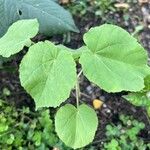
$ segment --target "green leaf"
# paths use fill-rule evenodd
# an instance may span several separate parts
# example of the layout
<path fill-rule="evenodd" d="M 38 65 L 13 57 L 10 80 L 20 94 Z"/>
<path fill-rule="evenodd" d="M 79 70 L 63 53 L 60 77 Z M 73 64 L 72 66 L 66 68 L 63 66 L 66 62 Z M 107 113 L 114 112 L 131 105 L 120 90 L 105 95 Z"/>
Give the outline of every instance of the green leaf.
<path fill-rule="evenodd" d="M 136 93 L 131 93 L 127 95 L 123 96 L 123 97 L 131 103 L 136 106 L 150 106 L 150 100 L 147 96 L 145 92 L 134 92 Z"/>
<path fill-rule="evenodd" d="M 124 98 L 134 105 L 137 106 L 145 107 L 148 115 L 150 118 L 150 101 L 149 92 L 136 92 L 134 93 L 130 93 L 127 95 L 123 96 L 123 98 Z"/>
<path fill-rule="evenodd" d="M 124 95 L 123 98 L 124 98 L 134 105 L 136 106 L 140 106 L 145 107 L 149 116 L 150 116 L 150 84 L 149 86 L 150 82 L 150 75 L 148 75 L 144 80 L 145 87 L 144 88 L 144 89 L 139 92 L 137 92 L 129 93 L 128 95 Z"/>
<path fill-rule="evenodd" d="M 146 78 L 144 80 L 144 82 L 145 86 L 143 90 L 146 91 L 150 91 L 150 75 L 146 76 Z"/>
<path fill-rule="evenodd" d="M 34 134 L 33 139 L 32 139 L 34 142 L 36 146 L 40 146 L 41 145 L 42 133 L 41 131 L 35 131 Z"/>
<path fill-rule="evenodd" d="M 93 82 L 99 86 L 103 89 L 109 92 L 119 92 L 123 90 L 132 91 L 137 91 L 141 90 L 144 86 L 144 77 L 150 73 L 150 69 L 147 65 L 147 61 L 148 57 L 146 52 L 140 44 L 131 36 L 126 31 L 121 28 L 114 25 L 105 24 L 99 27 L 91 28 L 84 36 L 84 40 L 89 50 L 84 52 L 80 58 L 80 62 L 83 68 L 83 72 L 88 79 Z"/>
<path fill-rule="evenodd" d="M 26 89 L 26 90 L 34 99 L 36 104 L 36 108 L 43 107 L 50 107 L 48 106 L 54 107 L 58 106 L 68 98 L 70 94 L 71 89 L 75 86 L 77 77 L 76 72 L 76 65 L 71 54 L 72 53 L 70 53 L 66 51 L 60 51 L 55 45 L 50 42 L 46 41 L 47 42 L 40 42 L 31 47 L 26 55 L 23 59 L 20 66 L 20 78 L 22 86 Z"/>
<path fill-rule="evenodd" d="M 74 148 L 74 149 L 83 147 L 90 143 L 93 139 L 95 135 L 96 129 L 97 131 L 98 121 L 95 111 L 89 107 L 83 104 L 84 105 L 81 105 L 77 108 L 76 109 L 73 105 L 67 104 L 59 109 L 56 115 L 55 120 L 55 125 L 56 131 L 59 137 L 66 145 L 71 147 Z"/>
<path fill-rule="evenodd" d="M 0 39 L 0 55 L 2 55 L 4 57 L 10 57 L 12 55 L 17 53 L 22 50 L 25 45 L 29 43 L 31 43 L 31 41 L 30 39 L 34 37 L 38 32 L 39 24 L 38 26 L 38 21 L 35 19 L 31 19 L 29 20 L 22 20 L 18 21 L 11 26 L 8 30 L 6 34 Z"/>
<path fill-rule="evenodd" d="M 107 150 L 121 150 L 121 149 L 117 140 L 113 139 L 107 144 L 105 143 L 104 145 Z"/>
<path fill-rule="evenodd" d="M 7 30 L 10 25 L 20 19 L 30 19 L 37 18 L 40 24 L 40 33 L 43 33 L 47 35 L 51 35 L 59 33 L 65 33 L 63 32 L 73 31 L 78 32 L 78 30 L 74 23 L 74 22 L 70 13 L 53 0 L 7 0 L 0 0 L 0 22 L 1 26 L 0 27 L 0 35 L 3 35 Z"/>
<path fill-rule="evenodd" d="M 8 141 L 6 141 L 8 145 L 12 145 L 13 141 L 14 143 L 15 138 L 13 134 L 10 134 L 10 137 L 6 140 Z"/>

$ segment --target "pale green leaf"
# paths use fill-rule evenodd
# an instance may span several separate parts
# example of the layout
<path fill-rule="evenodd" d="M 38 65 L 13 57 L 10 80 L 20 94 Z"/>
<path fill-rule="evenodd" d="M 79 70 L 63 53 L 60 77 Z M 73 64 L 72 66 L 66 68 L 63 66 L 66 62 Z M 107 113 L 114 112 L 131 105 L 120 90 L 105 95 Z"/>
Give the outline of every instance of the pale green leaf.
<path fill-rule="evenodd" d="M 147 65 L 147 54 L 143 47 L 138 43 L 136 39 L 134 39 L 131 35 L 121 28 L 114 25 L 105 24 L 99 27 L 91 28 L 84 36 L 84 41 L 87 46 L 89 50 L 82 53 L 80 60 L 83 70 L 83 72 L 88 79 L 96 84 L 108 92 L 119 92 L 123 90 L 130 91 L 138 91 L 144 88 L 144 77 L 150 73 L 150 69 Z"/>
<path fill-rule="evenodd" d="M 70 13 L 67 11 L 57 3 L 56 4 L 56 0 L 0 0 L 0 26 L 0 36 L 4 34 L 7 30 L 10 25 L 18 20 L 23 19 L 30 19 L 37 18 L 40 24 L 40 33 L 43 33 L 47 35 L 50 35 L 72 31 L 78 32 L 78 30 L 74 23 L 73 19 Z"/>
<path fill-rule="evenodd" d="M 70 53 L 66 51 L 60 51 L 55 45 L 50 42 L 46 41 L 47 42 L 42 42 L 38 43 L 31 47 L 26 55 L 23 59 L 20 66 L 20 78 L 22 86 L 26 89 L 26 90 L 34 99 L 36 104 L 36 108 L 43 107 L 50 107 L 48 106 L 54 107 L 58 106 L 68 98 L 70 94 L 71 89 L 75 87 L 77 77 L 76 76 L 76 65 L 71 54 L 72 53 Z"/>
<path fill-rule="evenodd" d="M 84 105 L 81 105 L 77 108 L 76 109 L 73 105 L 67 104 L 59 109 L 56 115 L 55 120 L 55 125 L 56 131 L 59 137 L 66 145 L 71 147 L 74 148 L 74 149 L 83 147 L 90 143 L 94 139 L 95 133 L 97 129 L 98 124 L 98 120 L 95 111 L 89 107 L 83 104 Z"/>
<path fill-rule="evenodd" d="M 30 43 L 31 43 L 31 41 L 30 39 L 34 37 L 38 32 L 39 25 L 37 19 L 31 19 L 29 20 L 22 20 L 18 21 L 11 26 L 8 30 L 6 34 L 0 39 L 0 55 L 2 55 L 4 57 L 10 57 L 12 55 L 17 53 L 23 49 L 23 47 Z"/>

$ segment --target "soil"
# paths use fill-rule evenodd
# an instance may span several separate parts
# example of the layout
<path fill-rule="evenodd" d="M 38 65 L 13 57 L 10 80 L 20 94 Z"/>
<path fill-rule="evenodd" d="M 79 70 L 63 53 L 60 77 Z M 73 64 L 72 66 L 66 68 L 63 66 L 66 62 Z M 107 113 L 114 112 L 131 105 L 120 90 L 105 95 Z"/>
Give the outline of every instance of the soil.
<path fill-rule="evenodd" d="M 122 27 L 128 31 L 132 33 L 134 32 L 137 26 L 142 25 L 143 28 L 136 36 L 143 45 L 150 55 L 150 4 L 146 3 L 141 5 L 138 3 L 132 3 L 128 11 L 119 10 L 114 12 L 110 11 L 105 17 L 105 19 L 95 16 L 95 14 L 88 12 L 82 17 L 74 16 L 75 21 L 80 31 L 80 34 L 76 33 L 71 33 L 70 40 L 64 43 L 64 37 L 61 35 L 50 37 L 46 37 L 42 35 L 38 35 L 34 40 L 37 41 L 41 41 L 47 39 L 55 42 L 56 43 L 63 43 L 67 46 L 71 48 L 78 48 L 83 45 L 82 37 L 85 32 L 91 27 L 99 25 L 105 23 L 106 17 L 109 22 L 113 21 L 113 23 L 118 25 Z M 147 116 L 146 112 L 143 108 L 134 106 L 122 98 L 122 95 L 127 94 L 126 92 L 119 93 L 115 94 L 107 93 L 88 81 L 85 77 L 81 76 L 81 80 L 80 84 L 81 88 L 81 103 L 88 103 L 92 108 L 92 100 L 96 98 L 100 99 L 104 101 L 103 107 L 99 110 L 97 112 L 99 119 L 99 127 L 94 140 L 93 145 L 100 149 L 101 142 L 105 141 L 105 128 L 107 124 L 111 123 L 117 124 L 119 121 L 119 114 L 123 114 L 132 115 L 138 120 L 144 122 L 146 126 L 144 130 L 140 134 L 139 136 L 144 139 L 145 142 L 150 142 L 150 121 Z M 16 107 L 28 106 L 32 110 L 34 111 L 34 107 L 35 105 L 32 99 L 25 91 L 20 85 L 18 69 L 19 68 L 19 64 L 23 56 L 26 52 L 25 48 L 20 54 L 16 56 L 6 63 L 4 63 L 4 69 L 0 69 L 0 92 L 1 98 L 7 99 L 10 103 L 14 103 Z M 2 92 L 4 88 L 8 88 L 11 92 L 10 96 L 4 96 L 3 92 Z M 74 92 L 72 92 L 71 97 L 66 102 L 74 103 L 75 101 Z M 6 68 L 9 66 L 11 68 Z M 78 68 L 80 69 L 80 65 Z"/>

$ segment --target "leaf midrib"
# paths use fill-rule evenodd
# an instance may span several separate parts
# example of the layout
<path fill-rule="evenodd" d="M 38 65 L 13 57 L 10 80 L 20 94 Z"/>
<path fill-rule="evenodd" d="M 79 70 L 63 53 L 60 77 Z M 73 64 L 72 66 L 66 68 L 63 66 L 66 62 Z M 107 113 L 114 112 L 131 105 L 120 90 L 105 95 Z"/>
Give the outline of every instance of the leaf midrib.
<path fill-rule="evenodd" d="M 139 65 L 131 64 L 131 63 L 123 61 L 109 57 L 101 55 L 102 54 L 93 54 L 99 58 L 103 57 L 102 58 L 110 59 L 110 60 L 119 62 L 125 64 L 127 64 L 133 67 L 133 66 L 138 67 L 142 67 Z M 139 52 L 140 52 L 140 51 L 139 50 Z M 117 57 L 116 56 L 116 58 L 117 58 Z"/>
<path fill-rule="evenodd" d="M 104 50 L 108 48 L 109 47 L 117 45 L 125 45 L 125 46 L 130 44 L 128 43 L 129 44 L 125 43 L 109 43 L 108 45 L 103 47 L 99 50 L 97 50 L 98 46 L 97 47 L 95 51 L 96 53 L 100 53 L 99 52 Z M 97 43 L 97 45 L 98 45 L 98 44 Z"/>
<path fill-rule="evenodd" d="M 118 74 L 114 72 L 113 71 L 112 69 L 107 66 L 109 65 L 106 65 L 100 57 L 97 57 L 105 66 L 107 69 L 115 75 L 116 75 L 116 74 L 120 76 L 121 79 L 123 77 Z M 119 61 L 121 63 L 128 65 L 132 68 L 139 67 L 143 67 L 141 66 L 136 66 L 126 63 Z M 138 75 L 139 78 L 142 79 L 142 77 Z M 105 57 L 105 58 L 109 60 L 109 58 Z M 115 59 L 111 59 L 114 61 L 115 61 Z"/>

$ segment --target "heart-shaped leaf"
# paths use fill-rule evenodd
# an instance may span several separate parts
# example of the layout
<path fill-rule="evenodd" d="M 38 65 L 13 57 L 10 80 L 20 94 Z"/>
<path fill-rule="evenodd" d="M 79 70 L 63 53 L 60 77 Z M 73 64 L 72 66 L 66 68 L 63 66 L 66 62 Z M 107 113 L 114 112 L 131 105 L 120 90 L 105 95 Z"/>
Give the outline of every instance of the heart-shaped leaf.
<path fill-rule="evenodd" d="M 0 39 L 0 55 L 2 55 L 4 57 L 9 57 L 14 54 L 18 53 L 19 51 L 23 49 L 24 46 L 32 44 L 30 39 L 34 37 L 38 32 L 39 28 L 39 25 L 37 19 L 31 19 L 29 20 L 22 20 L 18 21 L 11 26 L 8 30 L 6 34 Z"/>
<path fill-rule="evenodd" d="M 40 24 L 40 33 L 43 33 L 47 35 L 51 35 L 59 33 L 65 33 L 63 32 L 73 31 L 78 32 L 78 30 L 73 21 L 72 17 L 68 11 L 67 11 L 53 0 L 0 0 L 0 25 L 1 23 L 0 30 L 0 36 L 4 34 L 7 30 L 10 25 L 20 19 L 32 19 L 37 18 Z"/>
<path fill-rule="evenodd" d="M 147 59 L 148 59 L 146 51 L 143 48 L 130 34 L 121 28 L 114 25 L 105 24 L 99 27 L 92 28 L 91 30 L 84 35 L 84 42 L 86 43 L 88 51 L 84 51 L 80 59 L 80 62 L 83 68 L 83 71 L 87 78 L 99 86 L 103 89 L 109 92 L 119 92 L 123 90 L 132 91 L 137 91 L 141 90 L 144 86 L 144 77 L 150 73 L 150 69 L 147 65 Z"/>
<path fill-rule="evenodd" d="M 26 89 L 26 90 L 34 99 L 36 104 L 36 108 L 43 107 L 50 107 L 48 106 L 54 107 L 58 106 L 68 98 L 70 94 L 71 89 L 75 86 L 77 77 L 76 74 L 76 65 L 72 56 L 70 52 L 62 50 L 62 51 L 58 49 L 55 45 L 47 41 L 46 42 L 42 42 L 38 43 L 31 47 L 26 55 L 23 59 L 20 66 L 20 78 L 22 86 Z"/>
<path fill-rule="evenodd" d="M 77 108 L 76 109 L 73 105 L 67 104 L 59 109 L 56 115 L 55 120 L 55 125 L 56 131 L 59 137 L 66 145 L 71 147 L 74 148 L 74 149 L 83 147 L 90 143 L 93 139 L 95 135 L 96 129 L 97 131 L 98 121 L 95 111 L 89 107 L 83 104 L 84 105 L 81 105 Z"/>

